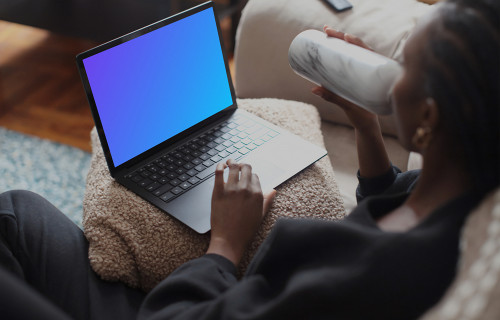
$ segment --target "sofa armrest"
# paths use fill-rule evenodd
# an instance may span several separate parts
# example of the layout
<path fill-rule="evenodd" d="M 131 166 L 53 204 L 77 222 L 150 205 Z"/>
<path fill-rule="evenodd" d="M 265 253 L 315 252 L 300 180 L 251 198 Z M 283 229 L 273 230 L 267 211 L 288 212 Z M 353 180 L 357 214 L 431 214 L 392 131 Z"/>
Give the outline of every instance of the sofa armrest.
<path fill-rule="evenodd" d="M 250 0 L 243 11 L 237 34 L 235 53 L 235 83 L 237 96 L 247 98 L 272 97 L 307 102 L 317 107 L 323 120 L 344 124 L 350 124 L 342 111 L 312 94 L 310 90 L 314 85 L 295 74 L 288 65 L 288 49 L 291 42 L 296 35 L 307 29 L 321 29 L 326 24 L 352 34 L 359 36 L 378 52 L 386 56 L 399 59 L 405 42 L 420 17 L 430 11 L 432 6 L 413 0 L 351 0 L 354 9 L 338 14 L 334 13 L 320 0 Z M 390 117 L 381 117 L 381 125 L 384 133 L 395 134 L 395 127 Z"/>

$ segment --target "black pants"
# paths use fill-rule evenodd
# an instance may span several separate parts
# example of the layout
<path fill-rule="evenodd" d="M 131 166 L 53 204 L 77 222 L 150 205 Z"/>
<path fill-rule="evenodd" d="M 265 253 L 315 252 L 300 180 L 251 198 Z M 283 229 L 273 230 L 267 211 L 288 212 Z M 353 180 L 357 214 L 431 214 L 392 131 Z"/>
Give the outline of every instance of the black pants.
<path fill-rule="evenodd" d="M 81 230 L 68 218 L 42 197 L 28 191 L 11 191 L 0 195 L 0 319 L 62 319 L 66 318 L 89 319 L 126 319 L 135 318 L 140 304 L 145 296 L 143 292 L 128 287 L 120 283 L 112 283 L 101 280 L 90 267 L 88 256 L 88 243 Z"/>

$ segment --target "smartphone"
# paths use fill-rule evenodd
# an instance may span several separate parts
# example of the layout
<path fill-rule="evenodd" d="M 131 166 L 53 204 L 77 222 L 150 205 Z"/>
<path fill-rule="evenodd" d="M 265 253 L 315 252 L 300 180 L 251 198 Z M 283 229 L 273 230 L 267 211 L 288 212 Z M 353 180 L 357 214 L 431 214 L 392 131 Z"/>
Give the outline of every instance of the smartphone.
<path fill-rule="evenodd" d="M 348 10 L 352 8 L 352 4 L 349 1 L 345 0 L 323 0 L 326 4 L 332 8 L 337 12 L 342 12 Z"/>

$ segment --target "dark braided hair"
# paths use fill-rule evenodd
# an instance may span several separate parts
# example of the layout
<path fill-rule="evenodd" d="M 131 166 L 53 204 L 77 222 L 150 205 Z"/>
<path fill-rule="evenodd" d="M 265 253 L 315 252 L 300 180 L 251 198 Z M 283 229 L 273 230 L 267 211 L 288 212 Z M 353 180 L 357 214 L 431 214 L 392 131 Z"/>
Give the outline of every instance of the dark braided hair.
<path fill-rule="evenodd" d="M 473 189 L 483 195 L 499 185 L 500 173 L 500 47 L 499 21 L 500 17 L 499 0 L 450 0 L 440 5 L 437 18 L 432 21 L 433 28 L 429 35 L 429 48 L 423 56 L 423 62 L 426 87 L 425 94 L 436 101 L 440 111 L 441 126 L 455 142 L 454 147 L 456 154 L 460 155 L 473 181 Z"/>

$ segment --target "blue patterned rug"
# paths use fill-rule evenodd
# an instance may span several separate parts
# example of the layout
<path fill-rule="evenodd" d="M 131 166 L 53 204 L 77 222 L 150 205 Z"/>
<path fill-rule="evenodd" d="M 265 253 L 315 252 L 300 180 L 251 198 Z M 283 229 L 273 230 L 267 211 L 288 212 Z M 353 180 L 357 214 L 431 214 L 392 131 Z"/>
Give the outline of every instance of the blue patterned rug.
<path fill-rule="evenodd" d="M 90 162 L 90 154 L 79 149 L 30 136 L 11 131 L 0 127 L 0 193 L 8 190 L 21 189 L 29 190 L 40 194 L 51 202 L 79 226 L 81 227 L 82 217 L 82 203 L 85 187 L 85 181 Z"/>

